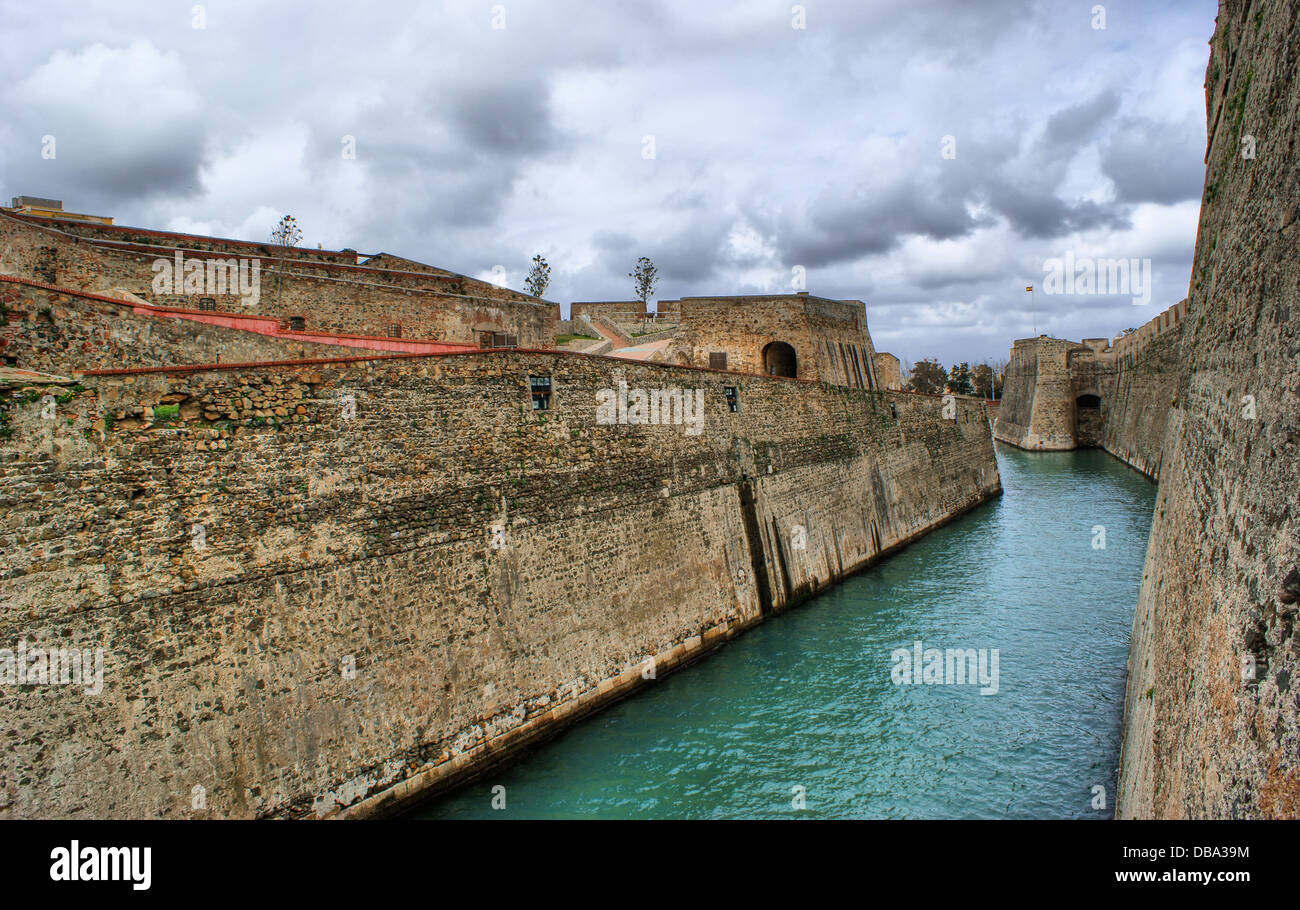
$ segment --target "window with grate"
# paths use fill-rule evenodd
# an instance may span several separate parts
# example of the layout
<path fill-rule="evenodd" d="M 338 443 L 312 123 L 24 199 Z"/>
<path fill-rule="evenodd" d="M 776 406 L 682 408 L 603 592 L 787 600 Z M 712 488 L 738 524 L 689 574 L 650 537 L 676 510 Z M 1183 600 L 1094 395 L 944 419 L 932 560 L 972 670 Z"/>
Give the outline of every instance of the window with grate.
<path fill-rule="evenodd" d="M 738 394 L 736 386 L 725 386 L 724 393 L 728 406 L 730 412 L 738 412 Z"/>
<path fill-rule="evenodd" d="M 299 315 L 289 317 L 289 329 L 293 331 L 303 331 L 305 328 L 305 317 L 300 315 Z"/>
<path fill-rule="evenodd" d="M 198 309 L 201 311 L 216 311 L 216 300 L 212 297 L 200 297 L 198 303 Z"/>
<path fill-rule="evenodd" d="M 529 376 L 530 391 L 534 410 L 549 410 L 551 394 L 551 376 Z"/>
<path fill-rule="evenodd" d="M 400 324 L 390 324 L 387 328 L 387 336 L 390 338 L 402 338 L 402 328 Z"/>
<path fill-rule="evenodd" d="M 719 370 L 727 370 L 727 352 L 709 352 L 709 368 Z"/>

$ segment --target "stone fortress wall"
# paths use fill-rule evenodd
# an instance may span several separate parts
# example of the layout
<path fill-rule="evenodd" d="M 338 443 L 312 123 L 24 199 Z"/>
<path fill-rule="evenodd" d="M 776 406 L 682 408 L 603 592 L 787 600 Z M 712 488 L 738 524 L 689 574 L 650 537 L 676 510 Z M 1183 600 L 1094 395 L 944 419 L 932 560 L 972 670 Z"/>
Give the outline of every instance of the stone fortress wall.
<path fill-rule="evenodd" d="M 384 813 L 457 782 L 777 613 L 1001 491 L 981 403 L 959 401 L 956 420 L 942 420 L 940 398 L 567 354 L 499 351 L 426 357 L 400 355 L 264 367 L 87 372 L 60 389 L 52 419 L 33 388 L 1 395 L 10 437 L 0 441 L 0 545 L 9 558 L 0 570 L 0 642 L 104 648 L 104 690 L 94 697 L 73 686 L 3 687 L 0 712 L 12 734 L 4 754 L 0 816 L 287 817 Z M 634 389 L 700 389 L 705 409 L 699 434 L 682 425 L 608 425 L 596 419 L 600 394 L 623 383 Z M 531 408 L 531 379 L 551 382 L 549 409 Z"/>
<path fill-rule="evenodd" d="M 0 272 L 72 289 L 112 295 L 118 288 L 156 305 L 198 310 L 204 297 L 212 298 L 211 310 L 281 319 L 287 326 L 296 316 L 304 330 L 371 337 L 399 337 L 477 345 L 485 332 L 508 337 L 512 344 L 528 348 L 553 348 L 559 305 L 442 270 L 409 267 L 406 260 L 384 254 L 372 258 L 385 268 L 356 263 L 356 254 L 342 251 L 284 250 L 263 244 L 0 213 Z M 229 287 L 226 293 L 158 294 L 153 291 L 156 260 L 173 261 L 178 250 L 186 260 L 257 259 L 260 263 L 260 300 L 252 307 Z"/>
<path fill-rule="evenodd" d="M 1296 695 L 1300 669 L 1300 516 L 1297 481 L 1300 473 L 1300 179 L 1293 152 L 1300 144 L 1300 87 L 1295 50 L 1300 44 L 1300 20 L 1295 3 L 1284 0 L 1221 0 L 1206 78 L 1208 134 L 1207 169 L 1190 293 L 1179 346 L 1169 357 L 1179 364 L 1147 557 L 1132 633 L 1116 816 L 1128 817 L 1300 817 L 1300 711 Z M 1243 157 L 1243 138 L 1253 137 L 1256 156 Z"/>
<path fill-rule="evenodd" d="M 0 815 L 18 817 L 284 817 L 382 814 L 461 782 L 800 601 L 1001 491 L 983 402 L 965 401 L 945 420 L 941 398 L 877 390 L 863 304 L 788 297 L 741 299 L 692 297 L 668 306 L 696 318 L 681 365 L 526 350 L 482 350 L 471 342 L 486 321 L 524 341 L 553 342 L 555 305 L 466 284 L 470 298 L 437 283 L 470 279 L 384 253 L 352 266 L 345 251 L 293 252 L 278 305 L 266 272 L 256 315 L 230 294 L 206 308 L 151 293 L 152 261 L 183 243 L 185 256 L 236 255 L 255 245 L 93 224 L 44 223 L 0 212 L 0 550 L 0 642 L 104 650 L 104 691 L 57 685 L 0 686 L 0 713 L 13 733 L 0 773 Z M 660 392 L 649 422 L 603 420 L 602 397 Z M 772 339 L 789 340 L 788 375 L 761 375 Z M 420 338 L 369 335 L 394 318 L 411 319 Z M 728 354 L 727 370 L 701 368 L 717 352 Z"/>
<path fill-rule="evenodd" d="M 1086 339 L 1079 343 L 1045 336 L 1014 341 L 994 433 L 997 439 L 1026 449 L 1051 451 L 1095 446 L 1105 449 L 1152 478 L 1159 477 L 1162 446 L 1170 411 L 1177 406 L 1178 352 L 1187 306 L 1186 299 L 1164 311 L 1133 332 L 1107 343 L 1106 339 Z"/>
<path fill-rule="evenodd" d="M 723 355 L 727 369 L 766 375 L 780 360 L 771 358 L 772 346 L 789 345 L 793 354 L 793 375 L 863 389 L 879 388 L 874 375 L 874 350 L 866 325 L 865 305 L 860 301 L 836 301 L 801 293 L 785 295 L 718 297 L 688 297 L 676 302 L 680 327 L 675 347 L 678 362 L 705 367 L 716 362 L 715 355 Z"/>
<path fill-rule="evenodd" d="M 129 364 L 133 366 L 163 366 L 190 363 L 241 363 L 340 356 L 340 347 L 287 337 L 270 337 L 253 331 L 168 318 L 110 297 L 82 292 L 72 292 L 0 275 L 0 365 L 66 376 L 79 369 L 107 369 Z"/>
<path fill-rule="evenodd" d="M 903 386 L 900 360 L 894 355 L 887 352 L 876 352 L 873 357 L 873 364 L 874 374 L 879 388 L 887 390 L 901 390 Z"/>
<path fill-rule="evenodd" d="M 644 331 L 647 319 L 647 304 L 639 300 L 624 301 L 576 302 L 570 303 L 570 320 L 578 320 L 584 317 L 593 320 L 603 317 L 625 332 Z"/>

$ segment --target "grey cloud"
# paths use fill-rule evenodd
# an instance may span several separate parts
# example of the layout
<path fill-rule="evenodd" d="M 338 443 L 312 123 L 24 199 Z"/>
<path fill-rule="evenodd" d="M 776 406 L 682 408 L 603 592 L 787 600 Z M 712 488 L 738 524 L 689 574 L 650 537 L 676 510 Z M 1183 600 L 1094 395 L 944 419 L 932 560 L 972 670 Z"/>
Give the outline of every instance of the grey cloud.
<path fill-rule="evenodd" d="M 1170 204 L 1200 197 L 1204 179 L 1204 169 L 1200 160 L 1186 153 L 1204 140 L 1203 126 L 1193 123 L 1163 123 L 1144 118 L 1124 118 L 1102 148 L 1101 163 L 1103 173 L 1113 181 L 1117 198 L 1127 203 L 1150 202 Z"/>
<path fill-rule="evenodd" d="M 1113 89 L 1106 89 L 1090 99 L 1065 108 L 1053 114 L 1047 121 L 1045 132 L 1045 141 L 1049 146 L 1057 148 L 1070 148 L 1078 146 L 1091 138 L 1106 120 L 1117 112 L 1120 100 L 1118 92 Z"/>
<path fill-rule="evenodd" d="M 0 94 L 0 179 L 9 195 L 33 193 L 151 227 L 186 218 L 232 231 L 266 208 L 294 212 L 314 239 L 406 255 L 469 274 L 501 264 L 517 279 L 533 251 L 546 250 L 554 265 L 553 300 L 630 296 L 628 273 L 638 255 L 651 256 L 662 271 L 661 296 L 757 290 L 804 264 L 813 293 L 868 299 L 874 332 L 893 340 L 906 358 L 970 359 L 1004 350 L 1007 338 L 1028 333 L 1024 265 L 1060 253 L 1061 238 L 1088 229 L 1098 244 L 1128 227 L 1136 203 L 1172 204 L 1198 196 L 1204 144 L 1198 121 L 1157 121 L 1165 99 L 1200 104 L 1200 76 L 1189 75 L 1185 90 L 1154 85 L 1153 70 L 1190 41 L 1203 47 L 1214 26 L 1214 0 L 1188 0 L 1131 10 L 1101 35 L 1088 28 L 1088 9 L 1041 0 L 823 0 L 807 5 L 807 30 L 791 30 L 789 4 L 716 8 L 684 0 L 620 4 L 517 0 L 506 5 L 507 29 L 490 29 L 491 7 L 394 2 L 384 17 L 361 17 L 342 0 L 321 0 L 310 17 L 248 0 L 210 5 L 208 31 L 193 33 L 184 14 L 169 20 L 141 0 L 90 3 L 75 17 L 15 16 L 5 21 L 15 52 L 0 59 L 0 86 L 20 86 L 59 52 L 79 57 L 98 41 L 120 50 L 139 40 L 161 49 L 135 78 L 121 66 L 103 71 L 123 78 L 92 107 L 67 100 L 36 107 L 9 89 Z M 289 126 L 308 141 L 303 164 L 276 181 L 229 166 L 239 147 L 276 137 Z M 1109 318 L 1039 296 L 1040 314 L 1095 335 Z M 1155 301 L 1184 294 L 1194 223 L 1188 225 L 1187 256 L 1161 275 Z M 932 307 L 941 302 L 978 325 L 937 330 Z M 910 239 L 947 242 L 968 269 L 933 264 L 934 250 Z M 32 142 L 48 131 L 59 135 L 58 163 L 43 162 Z M 659 136 L 659 160 L 645 167 L 636 144 L 646 131 Z M 882 161 L 856 148 L 906 149 L 914 160 Z M 340 167 L 341 136 L 357 137 L 358 161 Z M 938 137 L 957 135 L 959 158 L 939 161 Z M 751 226 L 759 241 L 733 248 L 729 232 Z M 1178 250 L 1182 233 L 1165 229 L 1160 249 Z M 156 101 L 178 86 L 184 96 L 163 111 Z M 75 66 L 50 83 L 77 84 Z M 999 251 L 988 259 L 971 256 L 972 245 Z"/>
<path fill-rule="evenodd" d="M 551 119 L 546 89 L 541 85 L 529 84 L 520 86 L 500 85 L 468 88 L 454 100 L 450 114 L 452 123 L 473 148 L 482 152 L 512 155 L 535 155 L 551 147 L 557 137 Z"/>

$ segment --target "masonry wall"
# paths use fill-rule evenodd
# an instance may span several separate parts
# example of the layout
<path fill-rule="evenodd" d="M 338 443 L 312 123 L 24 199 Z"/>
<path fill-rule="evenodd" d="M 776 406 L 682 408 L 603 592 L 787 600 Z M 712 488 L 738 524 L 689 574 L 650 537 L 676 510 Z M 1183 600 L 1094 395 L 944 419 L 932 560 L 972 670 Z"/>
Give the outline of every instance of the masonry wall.
<path fill-rule="evenodd" d="M 1300 717 L 1296 698 L 1300 656 L 1300 485 L 1300 218 L 1300 177 L 1293 152 L 1300 142 L 1300 86 L 1294 49 L 1300 46 L 1300 25 L 1295 4 L 1278 0 L 1223 0 L 1220 7 L 1206 79 L 1209 142 L 1206 181 L 1181 349 L 1178 406 L 1171 414 L 1154 520 L 1132 635 L 1117 809 L 1119 817 L 1300 817 Z M 1240 151 L 1246 134 L 1256 139 L 1256 158 L 1245 159 Z"/>
<path fill-rule="evenodd" d="M 237 363 L 345 356 L 356 352 L 338 346 L 269 337 L 251 332 L 154 315 L 136 315 L 130 307 L 104 300 L 8 281 L 0 281 L 0 364 L 67 376 L 80 369 L 107 369 L 129 365 L 138 367 L 220 362 Z"/>
<path fill-rule="evenodd" d="M 683 298 L 677 302 L 681 327 L 677 346 L 688 364 L 708 367 L 710 352 L 726 353 L 728 370 L 764 374 L 762 351 L 769 342 L 780 341 L 791 345 L 796 351 L 799 377 L 840 384 L 855 388 L 875 388 L 872 342 L 866 326 L 865 307 L 859 301 L 835 301 L 798 294 L 782 296 L 703 298 Z"/>
<path fill-rule="evenodd" d="M 899 359 L 892 354 L 885 352 L 878 352 L 873 355 L 874 375 L 879 388 L 886 390 L 902 390 L 901 366 Z"/>
<path fill-rule="evenodd" d="M 1108 358 L 1101 362 L 1097 382 L 1102 402 L 1101 447 L 1148 476 L 1156 479 L 1160 477 L 1166 436 L 1173 412 L 1179 407 L 1178 387 L 1181 370 L 1180 355 L 1182 333 L 1176 331 L 1163 334 L 1152 339 L 1137 353 L 1124 359 Z"/>
<path fill-rule="evenodd" d="M 30 225 L 52 227 L 77 237 L 124 245 L 151 245 L 213 252 L 236 257 L 266 257 L 272 253 L 269 244 L 174 232 L 153 230 L 123 225 L 105 225 L 91 222 L 51 219 L 39 216 L 15 215 L 17 219 Z M 294 247 L 279 253 L 300 260 L 356 265 L 358 255 L 353 251 L 318 250 L 307 247 Z"/>
<path fill-rule="evenodd" d="M 1069 369 L 1070 350 L 1083 346 L 1062 339 L 1039 338 L 1014 341 L 1006 373 L 1002 403 L 995 430 L 996 438 L 1023 448 L 1048 451 L 1074 448 L 1074 388 Z"/>
<path fill-rule="evenodd" d="M 1030 450 L 1064 450 L 1097 445 L 1151 477 L 1159 478 L 1165 437 L 1171 410 L 1177 407 L 1177 389 L 1181 368 L 1179 352 L 1183 336 L 1185 301 L 1167 309 L 1136 331 L 1107 345 L 1095 338 L 1084 344 L 1053 338 L 1024 339 L 1014 342 L 1008 367 L 1002 406 L 993 431 L 997 439 Z M 1080 395 L 1096 395 L 1100 400 L 1099 412 L 1078 408 L 1077 401 Z"/>
<path fill-rule="evenodd" d="M 0 686 L 0 716 L 10 733 L 0 766 L 0 816 L 282 816 L 380 813 L 458 781 L 649 680 L 642 671 L 662 674 L 1000 491 L 983 406 L 961 400 L 956 421 L 940 420 L 940 399 L 557 354 L 495 353 L 294 367 L 82 376 L 85 389 L 62 392 L 55 419 L 43 419 L 39 387 L 3 395 L 6 435 L 0 442 L 0 642 L 105 648 L 105 687 L 98 697 L 64 686 Z M 597 394 L 622 379 L 632 388 L 701 388 L 705 404 L 703 431 L 693 436 L 681 425 L 603 425 L 595 421 Z M 552 378 L 551 409 L 531 409 L 529 376 Z M 179 414 L 161 421 L 158 404 L 175 404 Z M 727 386 L 737 387 L 739 411 L 727 407 Z"/>
<path fill-rule="evenodd" d="M 117 245 L 104 245 L 98 234 L 108 228 L 67 224 L 44 225 L 7 215 L 0 215 L 0 272 L 78 290 L 105 293 L 121 287 L 156 305 L 196 309 L 199 297 L 211 297 L 217 311 L 262 315 L 286 321 L 300 315 L 307 330 L 384 337 L 395 329 L 403 337 L 462 343 L 477 343 L 479 331 L 515 335 L 521 347 L 552 348 L 559 307 L 495 285 L 441 271 L 408 271 L 352 265 L 312 255 L 321 251 L 293 251 L 291 261 L 265 257 L 267 246 L 198 237 L 183 249 L 184 259 L 205 261 L 233 257 L 257 258 L 260 263 L 260 298 L 253 306 L 230 287 L 226 293 L 155 293 L 153 265 L 158 258 L 173 260 L 176 247 L 138 243 L 155 235 L 160 244 L 177 236 L 137 230 Z M 402 264 L 397 257 L 375 258 L 383 265 Z M 86 237 L 74 235 L 74 231 L 92 232 Z"/>
<path fill-rule="evenodd" d="M 593 320 L 602 317 L 607 318 L 617 326 L 626 330 L 642 327 L 646 317 L 646 304 L 638 299 L 631 301 L 585 302 L 575 302 L 570 304 L 570 319 L 576 319 L 585 316 Z"/>

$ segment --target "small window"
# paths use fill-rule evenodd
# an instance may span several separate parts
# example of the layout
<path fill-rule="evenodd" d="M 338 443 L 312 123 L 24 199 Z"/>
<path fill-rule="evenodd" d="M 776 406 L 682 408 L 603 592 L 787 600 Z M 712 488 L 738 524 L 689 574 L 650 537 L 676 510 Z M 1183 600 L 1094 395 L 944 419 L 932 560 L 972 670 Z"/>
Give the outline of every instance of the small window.
<path fill-rule="evenodd" d="M 289 316 L 289 329 L 292 331 L 301 331 L 305 330 L 305 317 L 298 315 L 298 316 Z"/>
<path fill-rule="evenodd" d="M 728 406 L 730 412 L 738 412 L 738 399 L 737 388 L 734 386 L 725 386 L 724 393 Z"/>
<path fill-rule="evenodd" d="M 719 370 L 727 370 L 727 352 L 709 352 L 709 368 Z"/>
<path fill-rule="evenodd" d="M 517 335 L 504 333 L 484 332 L 479 332 L 479 347 L 483 349 L 494 348 L 513 348 L 518 346 L 518 339 Z"/>
<path fill-rule="evenodd" d="M 529 381 L 533 410 L 549 410 L 551 391 L 551 376 L 530 376 Z"/>
<path fill-rule="evenodd" d="M 212 297 L 201 297 L 198 302 L 198 309 L 201 311 L 216 311 L 216 300 Z"/>
<path fill-rule="evenodd" d="M 387 328 L 387 336 L 390 338 L 401 338 L 402 336 L 401 324 L 390 324 Z"/>
<path fill-rule="evenodd" d="M 897 421 L 897 413 L 895 404 L 891 403 L 890 406 L 891 417 Z"/>

